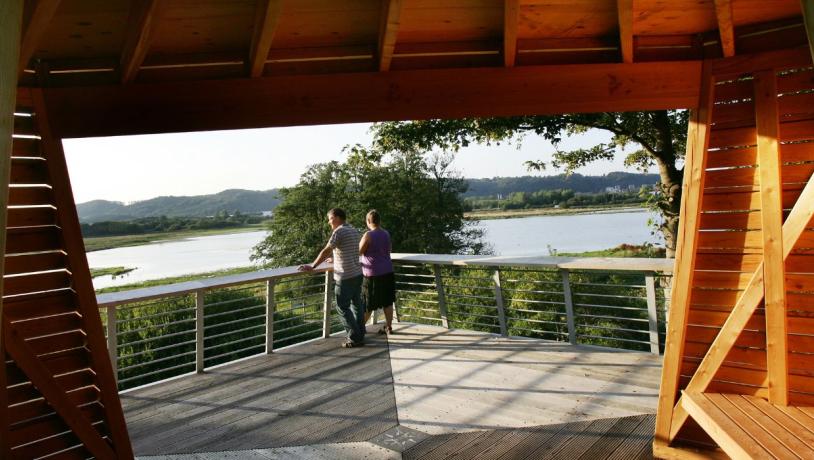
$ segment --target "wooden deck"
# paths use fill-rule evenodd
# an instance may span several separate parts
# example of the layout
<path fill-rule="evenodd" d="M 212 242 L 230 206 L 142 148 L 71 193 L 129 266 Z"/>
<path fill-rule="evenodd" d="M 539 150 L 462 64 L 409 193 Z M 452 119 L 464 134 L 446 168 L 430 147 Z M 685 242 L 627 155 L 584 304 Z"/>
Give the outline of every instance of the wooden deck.
<path fill-rule="evenodd" d="M 146 388 L 125 392 L 121 396 L 136 456 L 179 459 L 244 458 L 443 458 L 457 453 L 462 458 L 524 458 L 566 453 L 570 458 L 649 457 L 653 426 L 658 387 L 660 358 L 649 354 L 613 351 L 528 339 L 504 338 L 488 334 L 400 323 L 389 340 L 371 333 L 367 348 L 339 349 L 340 338 L 317 341 Z"/>

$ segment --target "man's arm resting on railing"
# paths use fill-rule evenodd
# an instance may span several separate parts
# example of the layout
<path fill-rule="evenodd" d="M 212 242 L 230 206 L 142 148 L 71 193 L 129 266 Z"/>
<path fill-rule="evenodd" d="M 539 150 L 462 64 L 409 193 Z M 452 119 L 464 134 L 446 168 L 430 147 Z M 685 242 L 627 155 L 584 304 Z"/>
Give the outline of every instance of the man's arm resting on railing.
<path fill-rule="evenodd" d="M 310 264 L 300 265 L 298 268 L 299 271 L 312 271 L 327 259 L 331 257 L 333 249 L 330 245 L 327 245 L 319 254 L 315 260 Z"/>

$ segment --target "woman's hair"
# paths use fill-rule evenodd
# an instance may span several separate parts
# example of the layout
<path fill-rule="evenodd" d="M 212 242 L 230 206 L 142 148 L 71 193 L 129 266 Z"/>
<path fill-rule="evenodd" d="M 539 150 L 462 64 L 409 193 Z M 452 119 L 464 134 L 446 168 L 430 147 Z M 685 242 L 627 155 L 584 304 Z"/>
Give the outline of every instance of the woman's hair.
<path fill-rule="evenodd" d="M 378 225 L 380 224 L 380 215 L 378 211 L 374 209 L 372 210 L 371 210 L 367 213 L 367 217 L 373 224 Z"/>

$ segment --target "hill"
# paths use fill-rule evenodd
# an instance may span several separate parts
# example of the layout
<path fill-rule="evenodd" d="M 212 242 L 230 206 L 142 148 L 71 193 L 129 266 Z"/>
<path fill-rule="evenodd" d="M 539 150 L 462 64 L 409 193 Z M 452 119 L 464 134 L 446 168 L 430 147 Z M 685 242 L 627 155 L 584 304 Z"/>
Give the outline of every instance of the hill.
<path fill-rule="evenodd" d="M 271 210 L 278 204 L 277 189 L 258 191 L 231 189 L 216 194 L 195 196 L 164 196 L 137 202 L 126 205 L 120 202 L 101 200 L 96 200 L 76 205 L 80 221 L 85 222 L 116 221 L 125 221 L 148 217 L 166 216 L 171 217 L 201 217 L 214 215 L 220 211 L 239 211 L 245 214 L 253 214 Z"/>
<path fill-rule="evenodd" d="M 499 177 L 488 179 L 468 179 L 469 189 L 463 196 L 468 197 L 494 197 L 500 194 L 505 196 L 515 192 L 536 192 L 542 190 L 570 189 L 578 193 L 596 193 L 605 192 L 608 187 L 619 187 L 622 191 L 631 188 L 637 190 L 643 185 L 653 185 L 659 182 L 659 176 L 655 174 L 641 174 L 622 172 L 613 172 L 602 176 L 586 176 L 578 174 L 537 177 L 532 176 L 514 177 Z"/>

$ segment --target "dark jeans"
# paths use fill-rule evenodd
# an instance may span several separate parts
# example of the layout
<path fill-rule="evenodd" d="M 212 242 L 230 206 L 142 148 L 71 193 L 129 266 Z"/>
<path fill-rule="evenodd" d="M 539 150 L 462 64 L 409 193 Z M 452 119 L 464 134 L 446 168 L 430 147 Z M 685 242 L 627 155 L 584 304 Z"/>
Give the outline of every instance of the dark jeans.
<path fill-rule="evenodd" d="M 336 309 L 339 314 L 340 321 L 347 332 L 348 339 L 355 343 L 360 342 L 364 342 L 365 331 L 364 318 L 365 307 L 361 298 L 361 289 L 363 277 L 360 275 L 356 277 L 335 281 L 335 285 Z"/>

